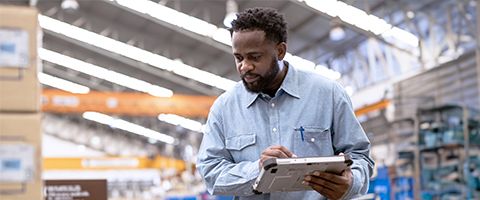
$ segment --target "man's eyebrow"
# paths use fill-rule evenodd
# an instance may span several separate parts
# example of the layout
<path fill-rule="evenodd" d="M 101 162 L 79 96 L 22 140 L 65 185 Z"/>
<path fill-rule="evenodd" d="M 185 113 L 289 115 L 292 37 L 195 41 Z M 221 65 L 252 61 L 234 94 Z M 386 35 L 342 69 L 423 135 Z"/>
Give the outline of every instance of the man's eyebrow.
<path fill-rule="evenodd" d="M 258 52 L 248 52 L 247 55 L 261 55 L 264 53 Z"/>
<path fill-rule="evenodd" d="M 263 55 L 263 53 L 261 52 L 249 52 L 247 53 L 245 54 L 247 55 L 251 55 L 249 56 L 254 55 Z M 235 53 L 234 51 L 233 55 L 235 56 L 239 55 L 237 56 L 242 56 L 242 54 L 240 53 Z"/>

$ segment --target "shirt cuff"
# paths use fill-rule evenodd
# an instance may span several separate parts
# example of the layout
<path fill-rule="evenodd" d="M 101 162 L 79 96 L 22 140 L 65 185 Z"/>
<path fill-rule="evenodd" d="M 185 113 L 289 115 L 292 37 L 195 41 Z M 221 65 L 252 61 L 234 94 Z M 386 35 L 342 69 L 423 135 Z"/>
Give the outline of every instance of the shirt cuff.
<path fill-rule="evenodd" d="M 359 170 L 352 169 L 352 184 L 349 189 L 343 196 L 341 199 L 350 199 L 360 195 L 359 192 L 363 184 L 359 179 L 360 179 L 361 175 Z"/>
<path fill-rule="evenodd" d="M 238 196 L 246 196 L 254 194 L 253 189 L 253 184 L 259 174 L 259 160 L 252 162 L 247 162 L 241 163 L 228 171 L 228 175 L 224 176 L 215 184 L 215 188 L 213 193 L 222 194 L 228 194 L 226 193 L 234 194 Z"/>

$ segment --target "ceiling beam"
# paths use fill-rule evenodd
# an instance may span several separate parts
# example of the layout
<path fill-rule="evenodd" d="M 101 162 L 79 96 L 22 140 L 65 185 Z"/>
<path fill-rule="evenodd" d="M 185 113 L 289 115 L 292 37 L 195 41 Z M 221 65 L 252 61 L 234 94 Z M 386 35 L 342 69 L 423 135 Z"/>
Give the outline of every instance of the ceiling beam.
<path fill-rule="evenodd" d="M 138 12 L 134 10 L 121 6 L 116 3 L 112 1 L 104 1 L 119 8 L 135 14 L 150 21 L 151 21 L 168 28 L 198 41 L 209 45 L 222 51 L 228 54 L 230 54 L 231 50 L 230 47 L 214 40 L 211 38 L 207 38 L 203 36 L 197 34 L 180 28 L 176 26 L 163 21 L 152 17 L 143 13 Z"/>
<path fill-rule="evenodd" d="M 390 47 L 394 48 L 398 50 L 406 53 L 410 55 L 415 56 L 411 51 L 408 51 L 395 45 L 392 43 L 387 41 L 381 37 L 370 32 L 357 27 L 351 24 L 340 21 L 343 24 L 350 29 L 356 32 L 366 35 L 367 37 L 371 37 L 376 39 L 380 41 Z M 304 3 L 297 0 L 289 0 L 292 2 L 305 8 L 310 10 L 311 11 L 316 13 L 329 19 L 330 19 L 334 18 L 330 16 L 313 8 L 312 8 Z"/>
<path fill-rule="evenodd" d="M 89 50 L 118 61 L 130 66 L 134 67 L 147 73 L 160 77 L 164 79 L 182 86 L 187 87 L 201 94 L 208 95 L 220 95 L 221 91 L 212 87 L 193 81 L 186 81 L 185 79 L 178 76 L 170 72 L 158 69 L 144 63 L 139 62 L 111 52 L 95 47 L 86 43 L 81 42 L 70 38 L 60 34 L 58 34 L 48 30 L 44 30 L 45 33 L 51 35 L 55 37 L 75 44 Z"/>
<path fill-rule="evenodd" d="M 318 17 L 316 13 L 312 14 L 291 28 L 290 29 L 291 32 L 294 33 L 298 31 L 300 29 L 305 25 L 309 23 Z"/>
<path fill-rule="evenodd" d="M 101 112 L 101 113 L 132 116 L 151 116 L 155 117 L 161 114 L 174 114 L 191 118 L 206 118 L 209 112 L 211 106 L 216 98 L 215 96 L 175 95 L 171 97 L 157 97 L 147 94 L 135 92 L 98 92 L 92 91 L 86 94 L 75 94 L 58 90 L 43 90 L 42 95 L 44 102 L 42 105 L 42 111 L 56 113 L 82 113 L 88 111 Z M 78 105 L 72 105 L 56 104 L 54 98 L 75 99 Z"/>
<path fill-rule="evenodd" d="M 80 76 L 74 76 L 73 73 L 69 73 L 67 68 L 67 73 L 64 71 L 57 68 L 52 65 L 55 65 L 46 61 L 43 61 L 44 65 L 43 66 L 43 71 L 50 75 L 56 76 L 56 77 L 68 80 L 73 82 L 90 88 L 99 91 L 106 91 L 110 90 L 110 87 L 100 83 L 105 82 L 103 81 L 98 79 L 94 77 L 90 77 L 93 79 L 86 79 Z"/>
<path fill-rule="evenodd" d="M 327 34 L 322 35 L 320 38 L 316 39 L 312 42 L 306 43 L 308 44 L 304 46 L 295 52 L 293 52 L 297 55 L 301 55 L 301 54 L 311 50 L 311 49 L 320 46 L 317 44 L 320 44 L 329 39 L 329 34 L 327 31 Z M 328 48 L 327 46 L 326 48 Z"/>

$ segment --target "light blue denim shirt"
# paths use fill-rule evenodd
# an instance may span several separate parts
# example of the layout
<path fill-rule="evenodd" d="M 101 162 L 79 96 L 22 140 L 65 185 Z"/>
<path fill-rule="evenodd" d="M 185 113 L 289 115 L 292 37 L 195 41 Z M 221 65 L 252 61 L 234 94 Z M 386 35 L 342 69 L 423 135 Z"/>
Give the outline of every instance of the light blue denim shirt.
<path fill-rule="evenodd" d="M 325 198 L 315 191 L 299 192 L 279 192 L 259 195 L 253 194 L 252 185 L 259 173 L 259 159 L 263 150 L 272 145 L 283 145 L 299 157 L 310 156 L 325 156 L 336 155 L 342 152 L 351 156 L 353 163 L 351 167 L 353 175 L 353 184 L 343 199 L 348 199 L 366 193 L 368 186 L 368 182 L 374 163 L 369 154 L 370 142 L 356 118 L 349 97 L 339 84 L 320 75 L 295 69 L 290 65 L 283 83 L 273 98 L 261 93 L 255 93 L 247 91 L 242 82 L 238 82 L 234 88 L 219 96 L 210 110 L 201 146 L 198 155 L 197 168 L 205 180 L 208 192 L 212 194 L 236 195 L 238 199 L 267 199 L 278 200 L 283 199 L 308 200 Z M 295 130 L 302 126 L 305 130 L 303 142 L 300 132 Z"/>

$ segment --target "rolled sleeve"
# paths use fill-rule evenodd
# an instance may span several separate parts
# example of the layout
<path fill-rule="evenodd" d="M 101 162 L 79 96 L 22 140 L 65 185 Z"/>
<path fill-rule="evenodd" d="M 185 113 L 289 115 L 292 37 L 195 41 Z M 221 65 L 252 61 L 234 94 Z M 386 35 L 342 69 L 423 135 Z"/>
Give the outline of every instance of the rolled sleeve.
<path fill-rule="evenodd" d="M 224 194 L 242 196 L 249 195 L 253 195 L 252 185 L 255 179 L 259 174 L 259 161 L 244 161 L 236 163 L 229 152 L 225 147 L 224 136 L 223 138 L 221 123 L 215 115 L 214 110 L 210 114 L 204 134 L 202 144 L 200 147 L 197 162 L 197 169 L 204 178 L 207 189 L 210 194 Z"/>
<path fill-rule="evenodd" d="M 369 178 L 373 170 L 374 161 L 370 157 L 370 143 L 360 124 L 356 118 L 352 107 L 350 99 L 346 93 L 340 85 L 336 85 L 334 89 L 334 100 L 335 111 L 334 116 L 334 133 L 333 143 L 336 154 L 343 153 L 350 155 L 353 162 L 351 167 L 352 171 L 352 185 L 342 199 L 350 199 L 364 194 L 367 192 L 369 184 Z"/>
<path fill-rule="evenodd" d="M 366 193 L 368 189 L 369 185 L 369 176 L 370 176 L 367 172 L 370 170 L 364 168 L 365 165 L 360 164 L 355 164 L 351 166 L 352 172 L 352 184 L 348 191 L 347 192 L 343 197 L 342 199 L 350 199 L 358 197 Z M 359 160 L 355 162 L 362 162 L 362 160 Z M 367 167 L 369 165 L 367 164 L 366 164 Z"/>

